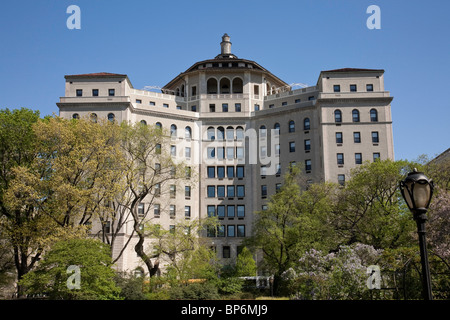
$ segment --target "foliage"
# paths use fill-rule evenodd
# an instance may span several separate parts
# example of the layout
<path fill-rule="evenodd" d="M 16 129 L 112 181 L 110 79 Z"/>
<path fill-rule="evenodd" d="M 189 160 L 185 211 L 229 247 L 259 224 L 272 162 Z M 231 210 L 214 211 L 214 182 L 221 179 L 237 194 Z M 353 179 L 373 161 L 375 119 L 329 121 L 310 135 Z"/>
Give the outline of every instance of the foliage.
<path fill-rule="evenodd" d="M 55 243 L 36 269 L 30 272 L 20 281 L 22 285 L 26 287 L 26 292 L 31 295 L 44 294 L 50 299 L 85 300 L 102 300 L 106 299 L 111 300 L 119 299 L 120 290 L 116 285 L 114 281 L 115 273 L 111 266 L 110 247 L 97 240 L 89 239 L 75 239 L 73 240 L 66 240 Z M 67 274 L 67 268 L 72 265 L 79 266 L 80 270 L 80 289 L 71 288 L 67 285 L 67 281 L 70 275 Z"/>
<path fill-rule="evenodd" d="M 175 300 L 209 300 L 220 299 L 220 295 L 218 293 L 217 287 L 213 283 L 209 282 L 202 283 L 193 283 L 181 286 L 178 286 L 170 289 L 170 299 Z"/>
<path fill-rule="evenodd" d="M 143 291 L 144 283 L 144 277 L 139 277 L 131 273 L 127 272 L 117 272 L 115 278 L 116 287 L 120 288 L 120 292 L 119 297 L 125 300 L 143 300 L 148 299 Z"/>
<path fill-rule="evenodd" d="M 252 254 L 248 248 L 244 246 L 241 252 L 237 257 L 236 264 L 236 272 L 235 272 L 237 277 L 254 276 L 257 274 L 257 266 Z"/>

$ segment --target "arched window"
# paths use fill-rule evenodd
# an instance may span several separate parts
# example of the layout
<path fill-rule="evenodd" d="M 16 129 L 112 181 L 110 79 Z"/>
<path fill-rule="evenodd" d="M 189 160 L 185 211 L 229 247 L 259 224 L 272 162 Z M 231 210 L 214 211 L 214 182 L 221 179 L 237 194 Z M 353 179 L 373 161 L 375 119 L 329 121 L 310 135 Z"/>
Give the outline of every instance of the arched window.
<path fill-rule="evenodd" d="M 259 129 L 259 136 L 261 137 L 265 137 L 267 136 L 267 132 L 266 127 L 265 125 L 261 125 Z"/>
<path fill-rule="evenodd" d="M 159 122 L 158 121 L 155 125 L 158 130 L 162 130 L 162 124 Z"/>
<path fill-rule="evenodd" d="M 353 122 L 359 122 L 360 120 L 360 115 L 358 110 L 356 109 L 355 108 L 352 112 L 352 116 Z"/>
<path fill-rule="evenodd" d="M 275 133 L 275 135 L 279 135 L 280 133 L 280 125 L 279 123 L 275 123 L 274 127 Z"/>
<path fill-rule="evenodd" d="M 147 125 L 147 122 L 145 120 L 141 120 L 140 123 L 142 125 Z"/>
<path fill-rule="evenodd" d="M 207 93 L 210 94 L 217 94 L 217 80 L 214 78 L 209 78 L 207 82 Z"/>
<path fill-rule="evenodd" d="M 207 139 L 212 141 L 215 140 L 215 129 L 212 127 L 208 127 L 207 132 Z"/>
<path fill-rule="evenodd" d="M 115 115 L 113 113 L 109 113 L 107 117 L 108 119 L 108 121 L 113 122 L 114 122 L 115 118 Z"/>
<path fill-rule="evenodd" d="M 177 136 L 177 126 L 173 124 L 172 124 L 170 128 L 170 134 L 172 139 L 175 139 Z"/>
<path fill-rule="evenodd" d="M 304 130 L 310 130 L 310 120 L 309 118 L 305 118 L 304 121 Z"/>
<path fill-rule="evenodd" d="M 378 120 L 378 114 L 376 109 L 371 109 L 370 112 L 370 116 L 371 122 L 377 122 Z"/>
<path fill-rule="evenodd" d="M 79 119 L 80 117 L 78 113 L 74 113 L 72 116 L 72 119 Z"/>
<path fill-rule="evenodd" d="M 90 116 L 90 120 L 95 123 L 97 123 L 97 114 L 93 113 L 91 113 Z"/>
<path fill-rule="evenodd" d="M 233 79 L 232 86 L 233 93 L 234 93 L 238 94 L 243 93 L 243 82 L 241 78 L 238 77 Z"/>
<path fill-rule="evenodd" d="M 184 83 L 181 87 L 181 96 L 184 97 L 185 95 L 185 88 Z"/>
<path fill-rule="evenodd" d="M 225 136 L 225 131 L 223 127 L 218 127 L 217 130 L 217 136 L 218 140 L 224 140 Z"/>
<path fill-rule="evenodd" d="M 186 126 L 185 129 L 185 139 L 191 139 L 192 137 L 192 131 L 190 127 L 188 126 Z"/>
<path fill-rule="evenodd" d="M 228 126 L 226 130 L 226 139 L 229 140 L 234 140 L 234 128 L 230 126 Z"/>
<path fill-rule="evenodd" d="M 290 132 L 295 132 L 295 123 L 292 119 L 290 122 L 289 120 L 289 132 L 292 133 Z"/>
<path fill-rule="evenodd" d="M 337 123 L 341 123 L 342 121 L 342 114 L 340 110 L 335 110 L 334 113 L 335 122 Z"/>
<path fill-rule="evenodd" d="M 220 93 L 223 94 L 229 94 L 230 92 L 230 80 L 227 78 L 222 78 L 220 81 Z"/>
<path fill-rule="evenodd" d="M 244 138 L 244 129 L 240 126 L 239 125 L 236 129 L 236 139 L 239 140 L 243 140 Z"/>

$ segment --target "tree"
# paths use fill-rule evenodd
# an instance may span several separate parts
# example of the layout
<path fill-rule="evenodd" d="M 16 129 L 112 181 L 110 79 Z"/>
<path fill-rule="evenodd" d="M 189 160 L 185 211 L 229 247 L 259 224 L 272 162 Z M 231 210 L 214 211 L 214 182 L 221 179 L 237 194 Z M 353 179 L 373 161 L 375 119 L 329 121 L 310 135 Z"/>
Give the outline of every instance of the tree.
<path fill-rule="evenodd" d="M 248 248 L 244 246 L 244 247 L 241 252 L 237 257 L 236 264 L 236 276 L 240 277 L 251 276 L 255 276 L 257 273 L 257 266 L 252 254 Z"/>
<path fill-rule="evenodd" d="M 45 294 L 49 299 L 80 300 L 111 300 L 118 299 L 120 290 L 114 282 L 115 272 L 112 268 L 112 264 L 110 250 L 109 246 L 97 240 L 91 239 L 73 239 L 56 242 L 45 256 L 36 269 L 24 276 L 20 283 L 26 287 L 26 292 L 31 295 Z M 76 272 L 79 272 L 79 283 L 72 281 L 71 277 L 77 275 Z M 79 268 L 75 273 L 68 272 L 70 266 L 75 266 Z"/>

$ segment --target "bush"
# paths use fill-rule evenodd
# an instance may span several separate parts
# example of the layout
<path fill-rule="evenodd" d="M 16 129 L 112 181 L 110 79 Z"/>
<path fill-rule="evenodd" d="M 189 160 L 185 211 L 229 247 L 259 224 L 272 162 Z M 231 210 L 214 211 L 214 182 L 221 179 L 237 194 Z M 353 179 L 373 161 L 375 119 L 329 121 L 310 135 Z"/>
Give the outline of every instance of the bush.
<path fill-rule="evenodd" d="M 220 295 L 218 293 L 217 287 L 213 284 L 209 282 L 205 282 L 203 283 L 195 283 L 173 287 L 169 291 L 169 295 L 171 300 L 209 300 L 220 299 Z"/>

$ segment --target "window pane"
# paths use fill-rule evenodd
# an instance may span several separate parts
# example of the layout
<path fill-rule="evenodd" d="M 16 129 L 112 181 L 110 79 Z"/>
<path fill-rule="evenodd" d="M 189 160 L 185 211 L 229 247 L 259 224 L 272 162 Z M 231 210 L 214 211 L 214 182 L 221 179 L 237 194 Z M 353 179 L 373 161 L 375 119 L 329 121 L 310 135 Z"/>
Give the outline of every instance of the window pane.
<path fill-rule="evenodd" d="M 240 185 L 238 186 L 237 187 L 237 197 L 244 197 L 245 195 L 245 186 L 241 185 Z"/>
<path fill-rule="evenodd" d="M 227 177 L 230 178 L 234 178 L 234 166 L 227 166 Z"/>
<path fill-rule="evenodd" d="M 245 217 L 245 206 L 243 205 L 238 205 L 237 208 L 237 216 L 240 217 Z"/>
<path fill-rule="evenodd" d="M 209 186 L 208 185 L 207 190 L 208 197 L 215 197 L 215 186 Z"/>
<path fill-rule="evenodd" d="M 245 225 L 238 225 L 237 228 L 237 237 L 245 237 Z"/>
<path fill-rule="evenodd" d="M 234 197 L 235 195 L 235 187 L 233 186 L 227 186 L 227 196 L 230 197 Z"/>
<path fill-rule="evenodd" d="M 223 166 L 218 166 L 217 169 L 217 174 L 218 178 L 224 178 L 225 176 L 225 167 Z"/>
<path fill-rule="evenodd" d="M 235 237 L 235 226 L 233 225 L 228 225 L 227 228 L 227 236 L 230 237 Z"/>
<path fill-rule="evenodd" d="M 227 208 L 227 217 L 234 217 L 235 215 L 235 206 L 233 205 L 228 205 Z"/>
<path fill-rule="evenodd" d="M 215 206 L 213 205 L 208 205 L 207 208 L 207 216 L 210 217 L 214 217 L 215 215 Z"/>
<path fill-rule="evenodd" d="M 221 198 L 225 197 L 225 186 L 217 186 L 217 196 Z"/>
<path fill-rule="evenodd" d="M 239 178 L 243 178 L 244 176 L 244 167 L 242 166 L 237 166 L 236 169 L 236 177 Z"/>
<path fill-rule="evenodd" d="M 225 206 L 223 205 L 218 205 L 217 208 L 217 213 L 218 217 L 225 217 Z"/>

